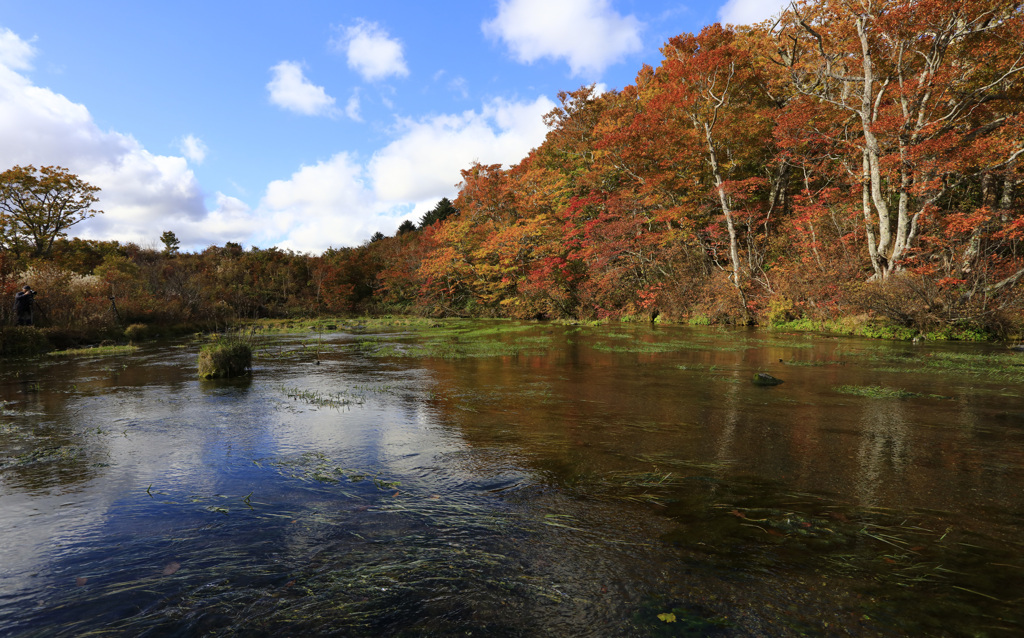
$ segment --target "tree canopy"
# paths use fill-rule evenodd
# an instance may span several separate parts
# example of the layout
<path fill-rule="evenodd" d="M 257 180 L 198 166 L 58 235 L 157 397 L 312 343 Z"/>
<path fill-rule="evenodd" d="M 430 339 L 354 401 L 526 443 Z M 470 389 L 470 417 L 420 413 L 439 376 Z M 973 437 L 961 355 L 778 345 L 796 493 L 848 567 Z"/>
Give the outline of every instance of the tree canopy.
<path fill-rule="evenodd" d="M 56 239 L 66 237 L 67 228 L 103 212 L 91 208 L 99 199 L 95 196 L 101 189 L 84 181 L 66 169 L 58 166 L 44 166 L 39 168 L 29 165 L 14 167 L 0 174 L 0 247 L 18 251 L 25 247 L 31 248 L 33 254 L 37 256 L 49 253 Z"/>

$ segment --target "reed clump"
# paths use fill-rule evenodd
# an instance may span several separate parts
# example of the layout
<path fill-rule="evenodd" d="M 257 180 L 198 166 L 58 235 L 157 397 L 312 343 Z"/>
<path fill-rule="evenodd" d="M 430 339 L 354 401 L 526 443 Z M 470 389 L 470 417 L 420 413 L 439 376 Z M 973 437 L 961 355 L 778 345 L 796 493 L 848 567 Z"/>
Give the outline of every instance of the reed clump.
<path fill-rule="evenodd" d="M 251 371 L 252 363 L 252 349 L 248 341 L 236 338 L 229 337 L 218 339 L 211 343 L 204 345 L 200 350 L 198 358 L 198 370 L 200 378 L 206 379 L 215 378 L 232 378 L 247 374 Z"/>

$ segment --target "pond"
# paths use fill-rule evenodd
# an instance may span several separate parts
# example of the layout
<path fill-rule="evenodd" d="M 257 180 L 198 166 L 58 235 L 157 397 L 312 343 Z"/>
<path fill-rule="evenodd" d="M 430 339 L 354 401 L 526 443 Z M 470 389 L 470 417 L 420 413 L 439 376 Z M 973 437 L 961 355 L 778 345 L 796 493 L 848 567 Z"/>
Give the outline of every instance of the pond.
<path fill-rule="evenodd" d="M 199 342 L 150 345 L 120 356 L 3 360 L 0 375 L 0 632 L 4 636 L 338 635 L 353 636 L 485 635 L 490 636 L 1016 636 L 1024 632 L 1024 356 L 997 345 L 887 342 L 746 330 L 631 325 L 573 326 L 464 320 L 413 330 L 341 326 L 333 332 L 258 336 L 254 374 L 244 380 L 200 381 L 194 372 Z M 761 371 L 784 381 L 766 388 L 751 381 Z"/>

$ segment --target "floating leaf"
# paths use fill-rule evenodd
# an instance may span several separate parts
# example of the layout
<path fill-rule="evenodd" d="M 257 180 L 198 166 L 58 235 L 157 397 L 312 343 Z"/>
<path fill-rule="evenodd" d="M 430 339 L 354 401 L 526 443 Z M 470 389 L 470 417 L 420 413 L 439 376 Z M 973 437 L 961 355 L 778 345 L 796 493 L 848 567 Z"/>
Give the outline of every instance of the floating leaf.
<path fill-rule="evenodd" d="M 673 623 L 677 621 L 675 613 L 662 613 L 657 616 L 659 620 L 668 623 Z"/>
<path fill-rule="evenodd" d="M 167 576 L 172 575 L 179 571 L 181 567 L 180 562 L 172 561 L 166 565 L 162 572 L 163 575 Z"/>

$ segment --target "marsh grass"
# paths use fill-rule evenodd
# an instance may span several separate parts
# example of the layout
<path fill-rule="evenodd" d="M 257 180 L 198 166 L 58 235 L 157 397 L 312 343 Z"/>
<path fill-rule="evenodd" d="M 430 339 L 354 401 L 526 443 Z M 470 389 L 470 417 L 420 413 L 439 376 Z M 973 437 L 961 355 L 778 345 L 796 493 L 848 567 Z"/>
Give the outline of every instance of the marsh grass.
<path fill-rule="evenodd" d="M 311 332 L 340 332 L 353 333 L 383 331 L 421 331 L 444 326 L 454 322 L 450 320 L 443 320 L 412 316 L 392 316 L 364 317 L 326 317 L 302 319 L 261 319 L 241 324 L 246 328 L 261 334 L 287 334 Z"/>
<path fill-rule="evenodd" d="M 46 353 L 50 356 L 58 357 L 63 356 L 71 357 L 82 356 L 111 356 L 131 354 L 137 351 L 138 347 L 134 345 L 112 345 L 108 346 L 100 346 L 83 348 L 59 350 Z"/>
<path fill-rule="evenodd" d="M 738 352 L 748 348 L 744 343 L 723 345 L 719 343 L 711 343 L 687 340 L 673 340 L 650 342 L 636 340 L 631 343 L 622 344 L 606 343 L 596 343 L 592 345 L 593 350 L 618 353 L 663 353 L 685 351 L 693 351 Z"/>
<path fill-rule="evenodd" d="M 553 342 L 552 334 L 528 335 L 521 333 L 537 328 L 531 325 L 505 324 L 507 325 L 459 329 L 446 328 L 426 331 L 413 342 L 388 340 L 378 337 L 362 340 L 350 347 L 375 357 L 431 358 L 453 359 L 495 357 L 545 354 Z"/>
<path fill-rule="evenodd" d="M 0 470 L 11 467 L 72 460 L 80 458 L 83 450 L 77 446 L 55 446 L 51 445 L 38 447 L 32 450 L 23 453 L 13 458 L 4 459 L 0 458 Z"/>
<path fill-rule="evenodd" d="M 908 374 L 947 374 L 954 372 L 961 376 L 967 376 L 985 380 L 1024 383 L 1024 367 L 1017 363 L 1021 360 L 1012 353 L 997 352 L 987 353 L 974 353 L 935 351 L 903 351 L 879 350 L 857 351 L 843 350 L 839 355 L 853 359 L 875 371 Z"/>
<path fill-rule="evenodd" d="M 900 399 L 921 397 L 938 398 L 947 398 L 936 395 L 928 395 L 904 390 L 896 388 L 888 388 L 880 386 L 865 386 L 844 385 L 832 387 L 834 391 L 843 394 L 873 398 L 892 399 Z"/>

